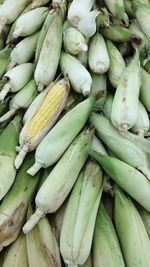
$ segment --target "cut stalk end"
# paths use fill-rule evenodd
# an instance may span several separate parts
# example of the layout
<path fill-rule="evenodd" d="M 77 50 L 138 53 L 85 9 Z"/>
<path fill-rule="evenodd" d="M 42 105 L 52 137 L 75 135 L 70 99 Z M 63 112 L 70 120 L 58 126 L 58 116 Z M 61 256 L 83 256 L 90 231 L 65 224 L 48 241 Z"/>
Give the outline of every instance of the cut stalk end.
<path fill-rule="evenodd" d="M 36 225 L 41 218 L 44 217 L 45 213 L 44 215 L 44 212 L 37 208 L 34 214 L 33 215 L 32 214 L 30 218 L 24 226 L 22 230 L 23 230 L 24 234 L 26 234 L 32 230 Z"/>
<path fill-rule="evenodd" d="M 37 90 L 40 92 L 42 92 L 44 90 L 44 86 L 41 82 L 40 84 L 39 82 Z"/>
<path fill-rule="evenodd" d="M 2 123 L 6 121 L 12 117 L 16 112 L 16 110 L 14 109 L 12 110 L 11 110 L 6 113 L 2 116 L 0 118 L 0 123 Z"/>
<path fill-rule="evenodd" d="M 79 45 L 78 43 L 78 48 L 80 48 L 80 50 L 85 52 L 89 49 L 88 48 L 87 44 L 81 43 Z"/>
<path fill-rule="evenodd" d="M 0 93 L 0 101 L 2 101 L 3 103 L 3 101 L 10 90 L 11 89 L 11 85 L 8 83 L 6 83 L 2 89 Z"/>
<path fill-rule="evenodd" d="M 27 170 L 27 173 L 31 175 L 32 176 L 34 176 L 42 167 L 42 166 L 39 162 L 35 162 L 35 163 L 32 167 Z"/>
<path fill-rule="evenodd" d="M 20 165 L 21 166 L 26 155 L 29 151 L 28 145 L 26 143 L 21 149 L 18 154 L 15 160 L 15 164 L 14 164 L 16 169 L 19 169 Z"/>

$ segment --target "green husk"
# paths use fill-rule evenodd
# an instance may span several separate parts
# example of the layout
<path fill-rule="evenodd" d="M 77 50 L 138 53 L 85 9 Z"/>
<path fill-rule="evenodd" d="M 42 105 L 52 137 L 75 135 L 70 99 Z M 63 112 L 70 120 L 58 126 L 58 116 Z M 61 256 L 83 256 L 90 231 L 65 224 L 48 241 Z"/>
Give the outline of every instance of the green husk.
<path fill-rule="evenodd" d="M 10 54 L 12 49 L 8 47 L 4 48 L 4 49 L 0 51 L 0 80 L 2 77 L 5 73 L 10 62 Z"/>
<path fill-rule="evenodd" d="M 141 69 L 141 82 L 140 95 L 140 99 L 143 104 L 150 113 L 150 75 L 147 71 L 142 68 Z"/>

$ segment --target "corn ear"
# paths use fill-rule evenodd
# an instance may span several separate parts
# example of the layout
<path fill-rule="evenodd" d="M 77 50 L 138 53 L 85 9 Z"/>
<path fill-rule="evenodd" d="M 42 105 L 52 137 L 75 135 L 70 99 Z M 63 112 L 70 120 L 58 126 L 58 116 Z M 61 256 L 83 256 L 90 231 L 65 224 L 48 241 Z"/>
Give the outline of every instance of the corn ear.
<path fill-rule="evenodd" d="M 34 69 L 34 64 L 32 63 L 26 63 L 19 65 L 6 72 L 4 76 L 3 77 L 4 80 L 6 80 L 6 82 L 0 93 L 0 101 L 3 101 L 8 93 L 9 92 L 16 92 L 22 89 L 30 80 L 32 76 Z"/>
<path fill-rule="evenodd" d="M 137 208 L 138 208 L 138 211 L 141 217 L 144 224 L 146 230 L 149 237 L 150 239 L 150 213 L 145 210 L 144 208 L 139 205 Z"/>
<path fill-rule="evenodd" d="M 21 230 L 23 224 L 25 220 L 27 210 L 29 202 L 31 200 L 37 186 L 38 181 L 39 179 L 39 175 L 36 175 L 33 180 L 26 172 L 33 162 L 33 154 L 29 154 L 24 163 L 20 169 L 17 173 L 15 181 L 11 188 L 7 194 L 4 198 L 0 206 L 0 233 L 1 231 L 0 240 L 0 245 L 1 249 L 6 246 L 7 246 L 13 242 L 18 236 Z"/>
<path fill-rule="evenodd" d="M 57 162 L 71 143 L 73 140 L 81 130 L 85 124 L 91 112 L 94 105 L 95 101 L 94 97 L 90 97 L 77 105 L 70 111 L 65 115 L 62 118 L 45 137 L 42 141 L 37 148 L 35 156 L 35 163 L 28 171 L 29 175 L 34 175 L 39 169 L 43 167 L 46 168 Z M 67 130 L 70 129 L 69 131 Z"/>
<path fill-rule="evenodd" d="M 33 57 L 35 52 L 36 44 L 39 37 L 39 32 L 37 32 L 32 35 L 25 38 L 16 45 L 13 49 L 10 55 L 11 61 L 8 67 L 8 69 L 10 69 L 14 67 L 16 65 L 26 63 L 30 61 Z"/>
<path fill-rule="evenodd" d="M 88 50 L 88 46 L 87 46 L 85 38 L 81 32 L 75 28 L 71 27 L 68 27 L 63 33 L 63 41 L 64 47 L 67 52 L 72 55 L 76 55 L 79 54 L 80 51 L 86 51 Z"/>
<path fill-rule="evenodd" d="M 30 231 L 37 223 L 40 219 L 43 216 L 47 213 L 52 213 L 56 211 L 62 204 L 68 195 L 72 188 L 75 182 L 82 167 L 87 159 L 92 140 L 93 134 L 93 129 L 86 129 L 80 133 L 80 134 L 73 142 L 69 147 L 55 166 L 50 174 L 40 188 L 36 196 L 35 203 L 36 201 L 36 210 L 34 214 L 30 218 L 23 228 L 23 232 L 26 233 Z M 68 163 L 70 164 L 65 164 Z M 59 199 L 58 197 L 59 194 Z"/>
<path fill-rule="evenodd" d="M 110 14 L 107 9 L 106 7 L 101 7 L 100 13 L 97 17 L 96 19 L 96 23 L 98 30 L 99 28 L 103 28 L 107 27 L 106 28 L 110 26 Z"/>
<path fill-rule="evenodd" d="M 91 95 L 94 95 L 99 94 L 100 96 L 100 98 L 96 100 L 94 107 L 94 108 L 99 110 L 103 109 L 104 104 L 106 99 L 107 93 L 107 85 L 106 76 L 105 74 L 101 74 L 91 73 L 92 81 Z"/>
<path fill-rule="evenodd" d="M 138 41 L 140 40 L 140 36 L 137 36 L 139 35 L 133 33 L 132 31 L 127 28 L 125 28 L 119 25 L 110 25 L 110 27 L 108 28 L 101 29 L 101 34 L 106 38 L 114 42 L 121 43 L 128 42 L 134 40 L 134 41 Z"/>
<path fill-rule="evenodd" d="M 66 103 L 68 95 L 69 87 L 68 83 L 69 82 L 64 79 L 63 79 L 58 82 L 51 88 L 51 86 L 48 87 L 47 90 L 46 94 L 42 94 L 42 96 L 38 96 L 38 99 L 40 99 L 40 103 L 39 103 L 34 106 L 34 104 L 36 103 L 37 99 L 35 99 L 35 103 L 33 102 L 33 109 L 32 114 L 30 118 L 24 125 L 24 126 L 21 131 L 19 139 L 20 146 L 20 150 L 15 160 L 15 167 L 18 169 L 22 163 L 25 157 L 28 152 L 34 150 L 48 132 L 53 126 L 55 123 L 59 115 L 63 109 Z"/>
<path fill-rule="evenodd" d="M 139 95 L 141 83 L 140 61 L 139 60 L 139 52 L 136 50 L 134 57 L 131 60 L 129 64 L 124 71 L 124 72 L 117 86 L 113 101 L 112 108 L 111 116 L 111 120 L 114 126 L 121 132 L 125 132 L 133 126 L 136 120 L 138 111 Z"/>
<path fill-rule="evenodd" d="M 74 57 L 64 52 L 61 53 L 60 62 L 60 67 L 62 72 L 64 76 L 67 75 L 74 90 L 79 93 L 83 93 L 84 96 L 86 96 L 90 94 L 92 83 L 92 79 L 90 74 L 82 64 Z"/>
<path fill-rule="evenodd" d="M 125 67 L 126 67 L 125 62 L 121 54 L 114 44 L 109 40 L 106 41 L 109 56 L 110 60 L 110 66 L 108 72 L 109 81 L 111 82 L 112 86 L 114 86 L 116 88 L 124 71 Z"/>
<path fill-rule="evenodd" d="M 18 115 L 12 120 L 1 134 L 0 137 L 0 162 L 1 174 L 0 181 L 1 179 L 0 190 L 0 200 L 4 197 L 12 185 L 15 179 L 16 173 L 16 171 L 14 167 L 14 160 L 16 156 L 16 152 L 15 148 L 17 144 L 19 135 L 19 133 L 21 126 L 21 117 Z"/>
<path fill-rule="evenodd" d="M 93 267 L 101 267 L 99 266 L 108 267 L 125 267 L 125 265 L 123 257 L 118 239 L 113 225 L 110 218 L 105 209 L 103 205 L 101 204 L 98 211 L 97 215 L 95 228 L 94 235 L 92 252 L 93 254 Z"/>
<path fill-rule="evenodd" d="M 113 95 L 109 93 L 108 92 L 104 105 L 103 110 L 105 117 L 109 119 L 110 121 L 111 119 L 111 115 L 113 100 Z"/>
<path fill-rule="evenodd" d="M 31 9 L 37 8 L 38 7 L 46 5 L 49 1 L 50 0 L 33 0 L 31 5 Z"/>
<path fill-rule="evenodd" d="M 36 84 L 34 80 L 32 80 L 27 84 L 26 84 L 24 88 L 17 93 L 11 100 L 9 104 L 9 111 L 8 111 L 0 117 L 0 123 L 2 123 L 6 121 L 14 115 L 20 108 L 25 109 L 27 109 L 29 105 L 30 105 L 37 95 Z"/>
<path fill-rule="evenodd" d="M 120 20 L 125 22 L 128 26 L 129 20 L 129 19 L 126 13 L 125 12 L 124 2 L 123 0 L 119 1 L 121 0 L 104 0 L 105 3 L 107 7 L 114 17 L 115 17 Z"/>
<path fill-rule="evenodd" d="M 26 235 L 27 243 L 27 248 L 29 264 L 29 267 L 37 267 L 38 265 L 44 267 L 50 267 L 48 266 L 55 267 L 61 267 L 60 256 L 58 247 L 55 236 L 48 221 L 46 217 L 41 219 L 41 220 L 37 225 L 31 232 Z"/>
<path fill-rule="evenodd" d="M 135 124 L 134 125 L 131 129 L 131 131 L 138 134 L 139 136 L 144 137 L 144 135 L 147 131 L 148 132 L 150 125 L 149 117 L 147 112 L 143 104 L 139 101 L 138 112 L 138 113 Z"/>
<path fill-rule="evenodd" d="M 134 18 L 135 18 L 135 13 L 134 15 L 132 3 L 130 0 L 124 0 L 124 3 L 125 11 L 128 15 L 129 17 Z"/>
<path fill-rule="evenodd" d="M 31 0 L 21 0 L 17 3 L 15 0 L 7 1 L 9 0 L 5 1 L 4 1 L 2 5 L 0 7 L 0 32 L 2 31 L 5 25 L 6 24 L 10 24 L 16 20 L 16 19 L 22 11 L 27 5 L 30 1 Z"/>
<path fill-rule="evenodd" d="M 76 57 L 79 61 L 84 67 L 87 67 L 88 63 L 88 51 L 83 51 L 79 52 L 79 53 Z"/>
<path fill-rule="evenodd" d="M 92 161 L 88 161 L 85 166 L 83 172 L 82 170 L 80 174 L 74 187 L 69 199 L 66 209 L 61 230 L 60 241 L 60 250 L 65 263 L 69 266 L 74 266 L 83 265 L 86 261 L 90 253 L 93 236 L 96 217 L 99 204 L 102 192 L 103 184 L 103 175 L 101 169 L 97 163 Z"/>
<path fill-rule="evenodd" d="M 142 206 L 148 211 L 150 212 L 149 202 L 150 194 L 150 184 L 146 177 L 140 172 L 134 168 L 124 162 L 112 157 L 108 156 L 101 155 L 96 152 L 93 151 L 89 153 L 92 157 L 98 161 L 108 175 L 125 191 L 132 197 Z"/>
<path fill-rule="evenodd" d="M 11 266 L 14 267 L 28 267 L 27 247 L 26 243 L 26 239 L 25 235 L 21 234 L 20 234 L 18 238 L 15 241 L 8 249 L 4 256 L 4 261 L 2 266 L 5 267 Z"/>
<path fill-rule="evenodd" d="M 0 63 L 1 61 L 0 68 L 0 80 L 2 77 L 5 73 L 7 69 L 8 65 L 10 61 L 10 54 L 12 49 L 8 47 L 4 48 L 4 49 L 0 51 Z"/>
<path fill-rule="evenodd" d="M 100 153 L 104 155 L 107 155 L 107 152 L 101 141 L 96 137 L 96 136 L 95 134 L 92 141 L 92 144 L 91 149 L 97 152 L 98 153 Z"/>
<path fill-rule="evenodd" d="M 91 125 L 92 123 L 95 128 L 98 136 L 103 143 L 121 160 L 134 167 L 141 171 L 144 175 L 150 179 L 150 175 L 149 164 L 147 154 L 144 153 L 140 147 L 119 133 L 111 123 L 110 120 L 105 117 L 101 114 L 92 113 L 92 114 L 90 118 Z M 117 147 L 116 145 L 117 142 Z"/>
<path fill-rule="evenodd" d="M 34 33 L 40 29 L 45 20 L 48 13 L 48 8 L 46 7 L 38 7 L 38 8 L 31 10 L 23 14 L 17 19 L 14 29 L 13 34 L 12 34 L 14 38 L 23 37 L 28 36 Z"/>
<path fill-rule="evenodd" d="M 91 70 L 95 73 L 101 74 L 107 72 L 108 69 L 110 65 L 110 61 L 107 49 L 104 38 L 103 37 L 100 33 L 96 33 L 91 39 L 89 43 L 88 58 L 89 66 Z"/>
<path fill-rule="evenodd" d="M 150 90 L 149 86 L 150 80 L 150 74 L 145 70 L 143 69 L 145 68 L 141 68 L 141 82 L 140 95 L 140 99 L 143 104 L 150 113 Z"/>
<path fill-rule="evenodd" d="M 150 258 L 150 241 L 146 232 L 144 225 L 140 216 L 134 205 L 129 197 L 125 195 L 121 189 L 117 187 L 115 189 L 115 201 L 114 216 L 116 229 L 120 242 L 124 257 L 127 266 L 130 267 L 147 267 L 149 266 Z"/>
<path fill-rule="evenodd" d="M 39 57 L 36 67 L 34 75 L 34 78 L 38 87 L 38 91 L 42 91 L 43 90 L 45 86 L 47 86 L 54 80 L 57 70 L 58 67 L 61 50 L 62 42 L 62 18 L 59 12 L 58 14 L 56 14 L 51 23 L 48 30 L 43 43 Z"/>

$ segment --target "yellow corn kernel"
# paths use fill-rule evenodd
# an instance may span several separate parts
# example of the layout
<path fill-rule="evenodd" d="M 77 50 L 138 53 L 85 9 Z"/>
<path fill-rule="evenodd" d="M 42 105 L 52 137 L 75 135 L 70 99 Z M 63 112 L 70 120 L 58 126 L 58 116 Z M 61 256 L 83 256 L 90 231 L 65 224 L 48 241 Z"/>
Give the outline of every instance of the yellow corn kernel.
<path fill-rule="evenodd" d="M 54 117 L 63 101 L 64 97 L 66 93 L 66 86 L 63 84 L 57 83 L 59 84 L 54 85 L 54 87 L 49 91 L 44 100 L 42 104 L 38 110 L 29 123 L 26 130 L 26 137 L 28 141 L 29 141 L 46 127 L 49 123 Z"/>

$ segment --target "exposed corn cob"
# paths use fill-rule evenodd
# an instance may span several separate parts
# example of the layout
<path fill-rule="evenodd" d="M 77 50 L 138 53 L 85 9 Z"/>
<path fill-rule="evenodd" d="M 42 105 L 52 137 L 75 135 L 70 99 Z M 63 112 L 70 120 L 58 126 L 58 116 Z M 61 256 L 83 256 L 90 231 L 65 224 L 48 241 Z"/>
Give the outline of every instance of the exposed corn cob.
<path fill-rule="evenodd" d="M 93 267 L 101 267 L 99 266 L 108 267 L 125 267 L 125 265 L 120 246 L 114 227 L 103 205 L 101 204 L 97 215 L 95 228 L 94 235 L 92 253 L 93 251 Z"/>
<path fill-rule="evenodd" d="M 60 242 L 60 236 L 63 220 L 66 208 L 68 201 L 68 197 L 63 204 L 61 206 L 55 213 L 50 216 L 50 223 L 55 234 L 58 245 Z"/>
<path fill-rule="evenodd" d="M 112 106 L 111 119 L 112 122 L 115 127 L 119 129 L 120 132 L 125 132 L 129 129 L 132 128 L 136 120 L 138 111 L 139 95 L 141 83 L 140 64 L 139 57 L 139 53 L 136 49 L 136 52 L 134 56 L 131 60 L 129 64 L 124 71 L 124 72 L 118 84 L 114 97 Z"/>
<path fill-rule="evenodd" d="M 145 34 L 150 41 L 150 30 L 148 25 L 149 25 L 150 10 L 150 6 L 149 4 L 141 3 L 141 1 L 137 0 L 133 0 L 132 6 L 133 4 L 133 10 L 134 10 L 137 21 L 140 26 L 142 30 Z M 140 18 L 145 18 L 143 19 Z"/>
<path fill-rule="evenodd" d="M 32 0 L 31 8 L 33 9 L 38 7 L 43 6 L 51 1 L 49 0 Z"/>
<path fill-rule="evenodd" d="M 79 173 L 87 158 L 91 144 L 92 139 L 93 135 L 93 129 L 87 129 L 81 132 L 81 133 L 73 142 L 56 165 L 41 187 L 37 194 L 35 199 L 37 208 L 34 214 L 30 218 L 23 228 L 24 233 L 28 232 L 35 226 L 42 216 L 43 216 L 47 213 L 52 213 L 56 211 L 62 204 L 68 195 L 72 188 Z"/>
<path fill-rule="evenodd" d="M 90 152 L 90 155 L 99 162 L 108 175 L 122 188 L 140 204 L 147 210 L 150 212 L 149 200 L 150 196 L 150 184 L 149 182 L 143 174 L 134 168 L 127 164 L 115 158 L 108 156 L 101 155 L 96 152 Z"/>
<path fill-rule="evenodd" d="M 106 43 L 110 60 L 110 66 L 108 72 L 108 76 L 110 81 L 113 87 L 114 86 L 116 88 L 124 71 L 125 67 L 126 67 L 125 62 L 121 54 L 114 44 L 110 41 L 108 39 Z"/>
<path fill-rule="evenodd" d="M 25 38 L 14 47 L 10 55 L 11 61 L 8 67 L 10 69 L 16 65 L 26 63 L 30 61 L 34 55 L 35 51 L 36 44 L 39 37 L 39 32 L 37 32 L 32 35 Z"/>
<path fill-rule="evenodd" d="M 138 208 L 138 211 L 141 217 L 144 224 L 146 230 L 149 237 L 150 239 L 150 213 L 146 211 L 143 207 L 140 206 L 136 207 Z"/>
<path fill-rule="evenodd" d="M 137 133 L 140 137 L 144 137 L 144 133 L 148 132 L 150 125 L 149 117 L 147 112 L 143 104 L 139 101 L 138 112 L 137 118 L 135 123 L 131 130 L 132 132 Z"/>
<path fill-rule="evenodd" d="M 90 97 L 77 105 L 70 111 L 65 115 L 62 118 L 45 137 L 42 141 L 37 148 L 35 156 L 35 163 L 28 171 L 29 175 L 33 175 L 43 167 L 46 168 L 57 162 L 62 155 L 73 140 L 81 130 L 85 124 L 91 112 L 95 102 L 95 98 L 94 97 Z"/>
<path fill-rule="evenodd" d="M 21 118 L 19 115 L 14 118 L 0 135 L 0 170 L 1 168 L 0 177 L 1 182 L 0 185 L 0 200 L 3 198 L 8 191 L 12 185 L 15 179 L 16 173 L 16 171 L 14 167 L 14 160 L 16 156 L 16 152 L 15 148 L 18 142 L 19 133 L 21 126 Z"/>
<path fill-rule="evenodd" d="M 4 198 L 0 206 L 0 233 L 1 231 L 0 240 L 0 247 L 2 248 L 9 245 L 10 244 L 17 238 L 21 230 L 23 223 L 24 223 L 28 205 L 33 195 L 38 182 L 39 175 L 36 175 L 33 180 L 26 172 L 33 162 L 33 154 L 29 154 L 25 161 L 23 165 L 17 173 L 15 181 L 13 185 L 7 194 Z"/>
<path fill-rule="evenodd" d="M 92 267 L 93 266 L 92 263 L 92 257 L 91 252 L 87 260 L 81 267 Z"/>
<path fill-rule="evenodd" d="M 4 261 L 2 267 L 6 267 L 10 266 L 15 267 L 28 267 L 27 247 L 26 242 L 26 237 L 22 234 L 19 235 L 19 236 L 11 246 L 9 247 L 4 256 Z"/>
<path fill-rule="evenodd" d="M 55 236 L 48 221 L 46 217 L 42 218 L 35 228 L 29 233 L 26 235 L 27 243 L 27 248 L 29 264 L 29 267 L 35 267 L 39 266 L 46 267 L 52 266 L 50 267 L 61 267 L 61 264 L 59 251 Z"/>
<path fill-rule="evenodd" d="M 106 77 L 107 76 L 103 74 L 99 74 L 91 73 L 92 81 L 91 95 L 94 95 L 99 94 L 100 96 L 100 97 L 95 103 L 94 108 L 98 109 L 102 109 L 105 101 L 106 100 L 107 92 Z"/>
<path fill-rule="evenodd" d="M 63 33 L 63 42 L 65 50 L 72 55 L 76 55 L 79 54 L 80 51 L 86 51 L 88 50 L 88 46 L 87 46 L 85 38 L 81 32 L 75 28 L 71 27 L 68 27 Z"/>
<path fill-rule="evenodd" d="M 34 76 L 34 78 L 38 86 L 38 91 L 43 91 L 44 87 L 49 85 L 54 79 L 56 74 L 59 62 L 61 50 L 62 42 L 62 18 L 60 13 L 56 13 L 50 25 L 44 40 L 39 57 L 35 71 Z"/>
<path fill-rule="evenodd" d="M 34 68 L 34 64 L 32 63 L 26 63 L 19 65 L 6 72 L 4 76 L 3 77 L 4 80 L 6 80 L 6 82 L 4 86 L 0 92 L 0 101 L 3 101 L 6 96 L 8 93 L 9 92 L 16 92 L 22 89 L 30 80 L 32 76 Z"/>
<path fill-rule="evenodd" d="M 13 116 L 20 108 L 25 109 L 27 109 L 29 105 L 30 105 L 37 95 L 36 84 L 34 80 L 32 80 L 27 84 L 26 84 L 24 88 L 17 93 L 11 100 L 9 104 L 9 111 L 8 111 L 0 117 L 0 123 L 1 123 L 7 120 Z"/>
<path fill-rule="evenodd" d="M 13 37 L 16 38 L 20 37 L 21 36 L 27 36 L 32 34 L 39 30 L 44 22 L 45 19 L 48 13 L 48 8 L 46 7 L 41 7 L 34 9 L 27 12 L 22 15 L 17 19 L 13 33 Z"/>
<path fill-rule="evenodd" d="M 116 189 L 115 187 L 115 205 L 114 214 L 116 230 L 119 238 L 124 257 L 127 266 L 130 267 L 149 267 L 150 261 L 150 242 L 144 226 L 139 214 L 134 205 L 129 197 L 125 195 L 121 189 L 117 187 Z"/>
<path fill-rule="evenodd" d="M 14 0 L 5 0 L 3 4 L 0 7 L 0 32 L 2 31 L 5 24 L 10 24 L 18 17 L 21 12 L 27 5 L 30 1 L 31 0 L 21 0 L 18 2 L 17 2 Z"/>
<path fill-rule="evenodd" d="M 101 74 L 107 72 L 108 68 L 109 68 L 110 62 L 108 53 L 106 45 L 104 39 L 100 33 L 96 33 L 90 40 L 88 54 L 88 60 L 90 69 L 95 73 Z"/>
<path fill-rule="evenodd" d="M 0 66 L 0 80 L 2 77 L 5 73 L 7 69 L 7 67 L 10 61 L 10 58 L 11 48 L 6 47 L 5 49 L 4 47 L 4 49 L 0 51 L 0 63 L 1 61 Z"/>
<path fill-rule="evenodd" d="M 80 174 L 74 187 L 68 202 L 65 213 L 62 226 L 60 238 L 60 249 L 63 259 L 67 266 L 74 266 L 83 265 L 86 261 L 90 253 L 91 247 L 94 231 L 95 222 L 98 208 L 101 196 L 103 187 L 103 175 L 101 169 L 97 163 L 92 161 L 88 161 L 85 166 L 84 170 Z"/>
<path fill-rule="evenodd" d="M 109 93 L 109 95 L 108 93 L 104 104 L 103 110 L 105 117 L 109 119 L 110 121 L 111 119 L 111 113 L 113 101 L 113 95 Z"/>
<path fill-rule="evenodd" d="M 128 139 L 121 135 L 120 134 L 111 123 L 110 120 L 105 117 L 101 114 L 92 113 L 91 118 L 90 116 L 90 121 L 96 129 L 98 137 L 102 140 L 107 147 L 121 160 L 134 167 L 141 171 L 149 180 L 150 178 L 150 174 L 148 158 L 146 154 L 144 153 L 140 147 Z"/>
<path fill-rule="evenodd" d="M 120 20 L 125 22 L 128 26 L 129 20 L 127 14 L 125 12 L 124 1 L 122 0 L 104 0 L 105 3 L 109 10 L 113 15 L 115 17 Z"/>
<path fill-rule="evenodd" d="M 79 93 L 83 93 L 85 96 L 90 94 L 92 82 L 92 79 L 90 74 L 82 64 L 74 57 L 62 51 L 60 59 L 60 63 L 61 71 L 62 71 L 64 75 L 68 75 L 68 77 L 72 86 L 75 91 Z"/>
<path fill-rule="evenodd" d="M 102 35 L 106 38 L 112 41 L 117 42 L 127 42 L 132 40 L 135 41 L 139 41 L 140 39 L 140 37 L 136 34 L 135 34 L 130 30 L 119 25 L 110 25 L 110 27 L 108 28 L 100 29 Z"/>
<path fill-rule="evenodd" d="M 141 69 L 141 82 L 140 95 L 140 99 L 143 104 L 150 113 L 150 86 L 149 88 L 150 80 L 150 74 L 142 68 Z"/>
<path fill-rule="evenodd" d="M 68 81 L 67 81 L 63 79 L 58 82 L 51 88 L 51 86 L 49 86 L 45 92 L 37 97 L 32 103 L 30 108 L 31 112 L 29 112 L 31 116 L 30 117 L 25 123 L 24 126 L 21 131 L 19 141 L 20 145 L 20 149 L 19 153 L 16 158 L 15 163 L 15 167 L 18 169 L 22 163 L 25 157 L 28 152 L 34 150 L 48 132 L 53 126 L 64 107 L 67 99 L 68 95 L 69 88 Z M 37 102 L 38 99 L 38 104 Z"/>

